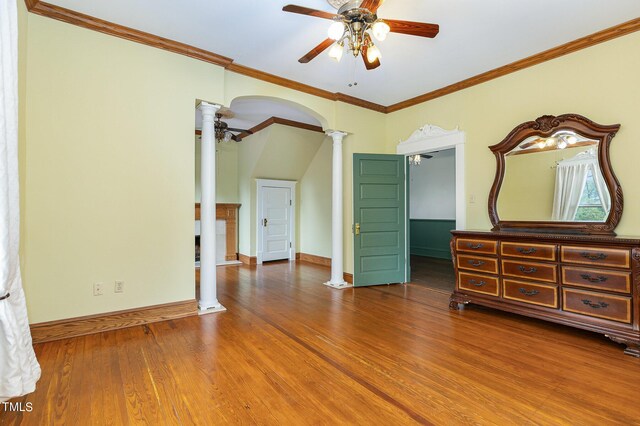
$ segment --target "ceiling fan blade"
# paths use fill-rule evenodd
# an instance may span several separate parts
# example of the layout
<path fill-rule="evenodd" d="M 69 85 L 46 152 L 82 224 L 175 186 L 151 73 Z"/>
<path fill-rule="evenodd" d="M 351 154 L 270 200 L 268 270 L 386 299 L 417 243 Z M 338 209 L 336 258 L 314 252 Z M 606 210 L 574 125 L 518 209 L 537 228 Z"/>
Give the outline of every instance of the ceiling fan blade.
<path fill-rule="evenodd" d="M 390 27 L 390 32 L 399 33 L 417 36 L 433 38 L 438 34 L 440 25 L 436 24 L 408 21 L 388 19 L 383 19 Z"/>
<path fill-rule="evenodd" d="M 382 4 L 384 0 L 363 0 L 359 7 L 362 8 L 366 9 L 373 13 L 375 13 L 377 10 Z"/>
<path fill-rule="evenodd" d="M 288 12 L 317 17 L 327 19 L 333 19 L 339 15 L 331 13 L 309 8 L 301 6 L 293 5 L 285 5 L 282 10 Z"/>
<path fill-rule="evenodd" d="M 364 44 L 361 49 L 361 55 L 365 66 L 367 70 L 371 70 L 376 68 L 380 66 L 380 62 L 378 58 L 374 61 L 373 62 L 369 62 L 367 58 L 367 51 L 368 47 Z"/>
<path fill-rule="evenodd" d="M 235 141 L 236 142 L 241 142 L 242 140 L 243 139 L 236 135 L 231 135 L 231 139 Z"/>
<path fill-rule="evenodd" d="M 313 59 L 330 46 L 334 43 L 334 40 L 327 38 L 298 60 L 301 63 L 307 63 Z"/>
<path fill-rule="evenodd" d="M 234 132 L 246 133 L 250 134 L 254 133 L 249 130 L 244 129 L 232 128 L 228 127 L 226 130 Z"/>

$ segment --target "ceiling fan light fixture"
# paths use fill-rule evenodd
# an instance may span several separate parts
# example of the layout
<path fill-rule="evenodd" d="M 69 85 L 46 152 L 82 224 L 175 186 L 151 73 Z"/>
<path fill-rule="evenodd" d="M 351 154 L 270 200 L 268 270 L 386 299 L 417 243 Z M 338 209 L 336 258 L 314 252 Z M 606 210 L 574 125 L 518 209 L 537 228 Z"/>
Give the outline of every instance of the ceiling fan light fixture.
<path fill-rule="evenodd" d="M 329 57 L 333 59 L 337 62 L 339 62 L 340 61 L 343 54 L 343 45 L 339 43 L 334 43 L 328 53 Z"/>
<path fill-rule="evenodd" d="M 223 139 L 224 142 L 229 142 L 231 140 L 232 134 L 230 132 L 226 132 Z"/>
<path fill-rule="evenodd" d="M 576 136 L 572 135 L 567 135 L 565 139 L 566 142 L 571 145 L 575 144 L 578 140 Z"/>
<path fill-rule="evenodd" d="M 372 63 L 381 58 L 381 53 L 377 46 L 375 46 L 372 42 L 368 47 L 366 54 L 368 63 Z"/>
<path fill-rule="evenodd" d="M 339 40 L 343 37 L 345 30 L 345 25 L 340 21 L 335 21 L 329 26 L 328 31 L 328 37 L 333 40 Z"/>
<path fill-rule="evenodd" d="M 387 35 L 390 31 L 390 27 L 387 23 L 382 20 L 376 20 L 371 27 L 371 31 L 376 40 L 380 41 L 384 41 Z"/>

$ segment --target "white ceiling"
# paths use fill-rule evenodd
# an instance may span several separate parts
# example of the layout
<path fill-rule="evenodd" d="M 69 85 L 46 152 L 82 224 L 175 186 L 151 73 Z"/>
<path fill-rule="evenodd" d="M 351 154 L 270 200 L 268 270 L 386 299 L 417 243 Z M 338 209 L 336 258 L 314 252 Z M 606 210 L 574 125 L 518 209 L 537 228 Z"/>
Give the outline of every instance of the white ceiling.
<path fill-rule="evenodd" d="M 334 63 L 324 52 L 308 64 L 301 64 L 296 61 L 325 38 L 329 20 L 282 12 L 282 7 L 289 3 L 332 12 L 336 11 L 324 0 L 108 0 L 48 0 L 54 4 L 109 21 L 188 44 L 232 58 L 236 63 L 334 92 L 340 92 L 380 104 L 388 105 L 429 92 L 640 16 L 640 0 L 387 0 L 378 10 L 379 17 L 436 23 L 440 25 L 440 33 L 434 40 L 394 33 L 378 44 L 383 55 L 380 68 L 366 72 L 360 57 L 356 61 L 345 55 L 340 63 Z M 358 86 L 347 87 L 354 80 Z"/>

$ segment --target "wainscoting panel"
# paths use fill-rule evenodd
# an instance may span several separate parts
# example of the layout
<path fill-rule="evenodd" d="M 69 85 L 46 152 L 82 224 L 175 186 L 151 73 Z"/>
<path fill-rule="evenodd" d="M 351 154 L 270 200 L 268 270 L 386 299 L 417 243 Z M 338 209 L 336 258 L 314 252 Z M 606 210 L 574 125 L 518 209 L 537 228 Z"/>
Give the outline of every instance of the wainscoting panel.
<path fill-rule="evenodd" d="M 456 220 L 425 219 L 410 219 L 410 255 L 424 256 L 443 259 L 451 259 L 449 244 L 451 237 L 450 231 L 456 228 Z"/>

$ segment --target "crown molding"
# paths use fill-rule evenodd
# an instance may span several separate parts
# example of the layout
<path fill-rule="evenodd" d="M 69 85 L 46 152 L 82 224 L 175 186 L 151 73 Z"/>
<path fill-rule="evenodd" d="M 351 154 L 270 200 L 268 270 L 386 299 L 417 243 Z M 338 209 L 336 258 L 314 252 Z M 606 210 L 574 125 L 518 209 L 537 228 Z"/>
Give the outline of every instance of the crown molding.
<path fill-rule="evenodd" d="M 298 91 L 334 101 L 346 103 L 385 114 L 397 111 L 483 83 L 532 66 L 611 40 L 640 30 L 640 18 L 634 19 L 511 63 L 430 92 L 387 106 L 382 105 L 341 93 L 335 93 L 238 64 L 232 59 L 209 51 L 103 20 L 68 9 L 37 0 L 25 0 L 25 4 L 30 12 L 85 28 L 186 56 L 224 67 L 226 70 Z"/>
<path fill-rule="evenodd" d="M 279 124 L 311 131 L 322 133 L 324 132 L 322 127 L 320 126 L 310 124 L 274 116 L 273 116 L 249 129 L 251 133 L 243 132 L 239 134 L 240 138 L 242 139 L 268 127 L 274 124 Z M 201 135 L 201 130 L 196 129 L 195 132 L 196 135 Z"/>
<path fill-rule="evenodd" d="M 232 59 L 201 49 L 182 43 L 147 33 L 87 15 L 47 3 L 36 0 L 25 0 L 29 11 L 36 14 L 61 21 L 81 27 L 161 49 L 225 67 L 232 63 Z"/>
<path fill-rule="evenodd" d="M 413 106 L 440 97 L 492 80 L 517 71 L 596 45 L 600 43 L 614 39 L 640 30 L 640 17 L 629 21 L 606 29 L 556 47 L 475 76 L 431 92 L 391 105 L 386 107 L 386 112 L 389 113 Z"/>
<path fill-rule="evenodd" d="M 302 129 L 312 131 L 323 133 L 324 132 L 321 126 L 312 125 L 312 124 L 305 123 L 273 116 L 248 130 L 252 133 L 244 132 L 240 134 L 241 139 L 249 136 L 274 124 L 279 124 Z"/>

